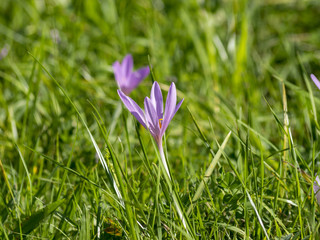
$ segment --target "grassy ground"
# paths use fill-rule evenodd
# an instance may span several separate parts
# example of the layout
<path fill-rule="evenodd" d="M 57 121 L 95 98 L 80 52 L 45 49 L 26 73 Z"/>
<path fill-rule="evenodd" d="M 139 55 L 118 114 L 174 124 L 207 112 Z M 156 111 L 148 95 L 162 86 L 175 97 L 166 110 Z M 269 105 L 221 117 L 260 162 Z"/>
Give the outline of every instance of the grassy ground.
<path fill-rule="evenodd" d="M 320 103 L 320 93 L 309 77 L 310 72 L 320 77 L 320 2 L 316 0 L 292 0 L 166 1 L 62 0 L 58 1 L 14 0 L 2 0 L 0 6 L 0 156 L 0 239 L 259 239 L 319 239 L 320 211 L 312 189 L 312 183 L 319 171 L 320 128 L 318 122 Z M 173 177 L 171 183 L 165 180 L 152 139 L 121 103 L 116 91 L 117 87 L 112 70 L 112 63 L 123 58 L 128 53 L 132 53 L 136 67 L 152 64 L 155 77 L 166 96 L 171 81 L 175 82 L 178 90 L 178 99 L 186 98 L 166 132 L 166 154 Z M 150 76 L 129 95 L 142 107 L 144 96 L 150 95 L 152 80 Z M 180 219 L 172 199 L 173 190 L 177 192 L 191 228 L 187 231 Z M 193 199 L 202 182 L 203 191 Z M 211 163 L 212 175 L 204 176 Z"/>

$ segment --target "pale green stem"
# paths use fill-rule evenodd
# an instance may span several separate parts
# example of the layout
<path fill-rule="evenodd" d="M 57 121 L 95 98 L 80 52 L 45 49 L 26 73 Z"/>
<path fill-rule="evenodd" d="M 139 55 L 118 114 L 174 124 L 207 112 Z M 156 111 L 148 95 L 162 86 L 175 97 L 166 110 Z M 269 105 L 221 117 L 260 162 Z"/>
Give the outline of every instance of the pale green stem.
<path fill-rule="evenodd" d="M 161 160 L 163 165 L 166 173 L 170 181 L 172 180 L 171 175 L 169 171 L 168 164 L 167 164 L 163 149 L 161 142 L 159 145 L 158 144 Z"/>
<path fill-rule="evenodd" d="M 174 188 L 174 184 L 172 181 L 172 179 L 168 166 L 164 153 L 162 145 L 162 144 L 161 140 L 158 144 L 159 151 L 164 172 L 166 181 L 170 188 L 170 192 L 172 195 L 175 207 L 179 216 L 181 220 L 183 225 L 187 232 L 189 232 L 188 229 L 187 223 L 181 207 L 180 204 L 180 202 Z"/>

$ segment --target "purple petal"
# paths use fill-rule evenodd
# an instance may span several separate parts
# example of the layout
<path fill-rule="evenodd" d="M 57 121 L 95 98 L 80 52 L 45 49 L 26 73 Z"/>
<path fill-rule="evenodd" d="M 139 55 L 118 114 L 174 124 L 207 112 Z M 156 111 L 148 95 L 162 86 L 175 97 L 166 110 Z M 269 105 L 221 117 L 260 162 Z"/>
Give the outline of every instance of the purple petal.
<path fill-rule="evenodd" d="M 170 122 L 174 116 L 179 109 L 182 104 L 184 100 L 183 98 L 177 105 L 176 104 L 175 110 L 172 116 L 171 115 L 171 119 Z"/>
<path fill-rule="evenodd" d="M 320 180 L 318 175 L 316 178 L 316 180 L 313 185 L 314 194 L 316 195 L 317 201 L 320 206 L 320 190 L 319 192 L 320 188 Z"/>
<path fill-rule="evenodd" d="M 320 83 L 318 79 L 316 78 L 314 74 L 309 75 L 311 76 L 311 78 L 315 84 L 318 88 L 319 90 L 320 88 Z"/>
<path fill-rule="evenodd" d="M 174 111 L 170 118 L 169 122 L 171 122 L 171 121 L 176 113 L 180 107 L 182 103 L 184 100 L 183 98 L 176 106 Z M 168 126 L 167 124 L 167 126 L 163 126 L 161 129 L 161 135 L 163 135 L 166 130 Z"/>
<path fill-rule="evenodd" d="M 130 77 L 131 78 L 130 81 L 130 87 L 135 88 L 142 80 L 148 76 L 150 72 L 149 67 L 144 67 L 142 68 L 141 68 L 134 72 L 132 74 Z"/>
<path fill-rule="evenodd" d="M 142 79 L 140 81 L 149 75 L 150 71 L 149 67 L 147 66 L 148 67 L 143 67 L 134 72 L 133 71 L 133 76 L 138 79 Z"/>
<path fill-rule="evenodd" d="M 133 70 L 133 60 L 132 55 L 128 54 L 129 55 L 126 55 L 122 62 L 122 68 L 124 76 L 126 76 L 128 79 L 131 74 Z"/>
<path fill-rule="evenodd" d="M 158 119 L 162 119 L 163 117 L 163 99 L 160 87 L 158 83 L 156 82 L 155 81 L 152 87 L 151 94 L 151 101 L 156 110 L 157 115 Z"/>
<path fill-rule="evenodd" d="M 148 69 L 146 70 L 145 68 L 137 70 L 137 71 L 132 73 L 128 78 L 128 79 L 125 84 L 125 88 L 127 93 L 128 91 L 128 95 L 134 88 L 136 88 L 139 84 L 149 73 L 149 68 L 147 67 Z M 141 71 L 142 73 L 139 72 Z"/>
<path fill-rule="evenodd" d="M 134 88 L 129 88 L 125 85 L 122 85 L 120 89 L 121 89 L 121 90 L 125 95 L 129 95 L 130 93 L 133 89 Z"/>
<path fill-rule="evenodd" d="M 161 131 L 161 135 L 163 135 L 170 122 L 172 118 L 171 117 L 175 110 L 176 104 L 176 88 L 174 83 L 172 81 L 172 83 L 169 89 L 166 101 L 165 109 Z"/>
<path fill-rule="evenodd" d="M 134 116 L 140 123 L 143 126 L 147 129 L 148 129 L 146 123 L 145 124 L 145 119 L 144 114 L 141 108 L 136 104 L 134 100 L 133 100 L 129 97 L 124 94 L 121 90 L 118 90 L 118 94 L 120 98 L 124 104 L 127 108 Z"/>
<path fill-rule="evenodd" d="M 114 62 L 112 66 L 113 68 L 114 73 L 116 81 L 117 82 L 119 87 L 120 87 L 120 89 L 123 84 L 122 80 L 121 67 L 120 63 L 117 61 L 115 62 Z"/>
<path fill-rule="evenodd" d="M 159 120 L 157 116 L 157 114 L 153 105 L 151 101 L 147 96 L 144 101 L 145 113 L 146 118 L 150 132 L 156 137 L 160 136 L 160 131 Z"/>

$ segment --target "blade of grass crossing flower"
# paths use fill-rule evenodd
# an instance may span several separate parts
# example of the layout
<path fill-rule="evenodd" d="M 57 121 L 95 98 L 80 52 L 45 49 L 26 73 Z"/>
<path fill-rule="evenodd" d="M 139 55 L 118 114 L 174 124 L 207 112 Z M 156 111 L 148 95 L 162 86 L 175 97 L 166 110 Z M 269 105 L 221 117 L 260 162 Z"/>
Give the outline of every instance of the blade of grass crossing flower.
<path fill-rule="evenodd" d="M 204 175 L 203 179 L 200 184 L 192 200 L 192 202 L 193 202 L 197 201 L 200 197 L 204 189 L 205 185 L 208 181 L 217 163 L 220 158 L 223 151 L 231 135 L 231 131 L 230 131 L 219 148 L 218 152 L 216 153 Z M 187 215 L 189 215 L 192 209 L 192 203 L 187 210 Z"/>
<path fill-rule="evenodd" d="M 35 60 L 48 75 L 55 83 L 62 92 L 64 96 L 65 96 L 72 106 L 78 115 L 85 127 L 94 146 L 100 161 L 103 167 L 106 171 L 114 190 L 118 197 L 120 202 L 122 203 L 122 196 L 114 179 L 101 152 L 86 123 L 84 119 L 78 110 L 78 109 L 70 98 L 66 92 L 59 83 L 49 72 L 38 60 L 38 59 L 33 56 L 30 52 L 28 52 L 31 57 Z"/>

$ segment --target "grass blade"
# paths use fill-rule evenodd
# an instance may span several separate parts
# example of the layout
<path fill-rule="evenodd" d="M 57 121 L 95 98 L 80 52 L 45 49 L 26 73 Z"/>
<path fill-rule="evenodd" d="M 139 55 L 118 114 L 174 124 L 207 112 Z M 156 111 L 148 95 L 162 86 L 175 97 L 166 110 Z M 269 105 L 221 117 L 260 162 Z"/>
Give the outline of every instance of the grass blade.
<path fill-rule="evenodd" d="M 203 179 L 200 184 L 192 200 L 193 203 L 199 199 L 204 189 L 205 185 L 208 181 L 217 163 L 220 158 L 223 151 L 231 135 L 231 131 L 230 131 L 224 140 L 222 144 L 219 148 L 218 152 L 216 153 L 204 175 Z M 189 215 L 192 210 L 192 206 L 194 206 L 191 204 L 188 209 L 187 211 L 187 215 Z"/>

